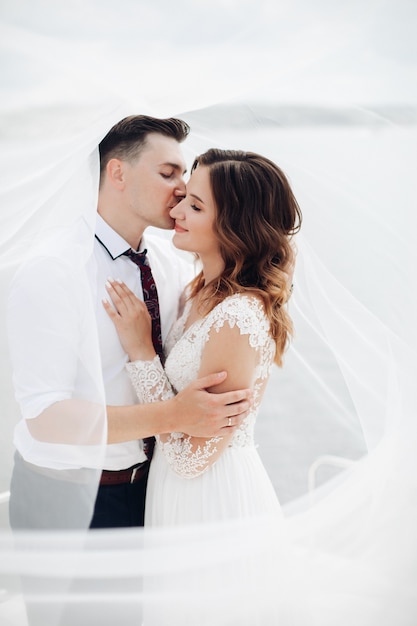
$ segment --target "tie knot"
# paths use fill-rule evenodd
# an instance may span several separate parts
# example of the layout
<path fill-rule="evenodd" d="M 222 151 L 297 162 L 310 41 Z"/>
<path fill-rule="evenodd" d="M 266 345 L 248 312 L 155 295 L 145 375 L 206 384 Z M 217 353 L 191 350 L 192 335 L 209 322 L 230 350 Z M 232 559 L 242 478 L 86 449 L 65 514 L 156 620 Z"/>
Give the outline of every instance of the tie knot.
<path fill-rule="evenodd" d="M 147 260 L 146 256 L 147 252 L 146 248 L 143 252 L 135 252 L 134 250 L 130 249 L 126 251 L 122 254 L 128 256 L 132 261 L 138 265 L 143 266 L 147 265 Z"/>

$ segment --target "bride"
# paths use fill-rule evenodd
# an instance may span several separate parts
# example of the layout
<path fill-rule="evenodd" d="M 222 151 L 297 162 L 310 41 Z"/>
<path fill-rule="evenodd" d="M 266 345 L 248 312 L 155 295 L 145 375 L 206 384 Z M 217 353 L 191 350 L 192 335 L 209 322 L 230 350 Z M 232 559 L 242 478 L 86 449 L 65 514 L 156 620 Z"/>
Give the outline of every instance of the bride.
<path fill-rule="evenodd" d="M 235 388 L 251 387 L 254 391 L 254 404 L 240 427 L 224 436 L 208 439 L 190 437 L 185 433 L 173 432 L 158 436 L 150 473 L 144 523 L 149 526 L 186 524 L 246 517 L 262 514 L 281 515 L 278 500 L 255 447 L 254 428 L 259 407 L 273 363 L 280 366 L 292 325 L 285 306 L 291 292 L 291 277 L 296 259 L 291 239 L 301 226 L 301 212 L 285 175 L 271 160 L 252 152 L 211 149 L 195 159 L 185 198 L 170 211 L 175 223 L 174 245 L 179 249 L 196 253 L 203 269 L 189 286 L 182 313 L 171 329 L 164 348 L 166 360 L 164 369 L 153 347 L 151 336 L 151 320 L 145 305 L 123 283 L 113 280 L 107 286 L 114 307 L 107 301 L 103 304 L 117 329 L 130 361 L 127 368 L 139 399 L 143 403 L 167 399 L 198 377 L 213 371 L 228 370 L 227 381 L 211 389 L 214 393 Z"/>

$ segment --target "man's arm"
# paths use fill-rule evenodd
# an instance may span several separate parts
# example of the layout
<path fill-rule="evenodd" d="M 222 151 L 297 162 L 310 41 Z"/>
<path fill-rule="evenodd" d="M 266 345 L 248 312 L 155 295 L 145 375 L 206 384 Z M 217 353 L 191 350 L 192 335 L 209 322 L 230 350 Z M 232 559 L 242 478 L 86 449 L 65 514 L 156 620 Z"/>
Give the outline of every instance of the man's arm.
<path fill-rule="evenodd" d="M 73 452 L 68 449 L 61 451 L 66 463 L 71 464 L 78 454 L 81 446 L 92 446 L 105 443 L 107 423 L 93 313 L 88 307 L 90 287 L 84 272 L 70 264 L 70 259 L 62 259 L 52 256 L 40 256 L 27 263 L 18 270 L 12 283 L 7 304 L 7 326 L 15 396 L 28 430 L 37 441 L 48 443 L 60 443 L 78 446 Z"/>
<path fill-rule="evenodd" d="M 226 371 L 205 376 L 193 382 L 175 396 L 168 400 L 149 404 L 126 406 L 107 406 L 108 416 L 108 443 L 117 443 L 130 440 L 143 438 L 158 434 L 177 431 L 184 432 L 196 437 L 204 437 L 211 438 L 222 434 L 223 429 L 228 428 L 230 416 L 233 426 L 238 426 L 250 407 L 253 393 L 250 389 L 235 390 L 222 393 L 211 393 L 206 390 L 223 382 L 227 376 Z"/>
<path fill-rule="evenodd" d="M 221 434 L 223 429 L 228 427 L 230 416 L 234 426 L 238 425 L 250 406 L 252 393 L 250 389 L 233 391 L 220 394 L 209 393 L 206 389 L 219 384 L 226 379 L 226 372 L 221 372 L 196 380 L 170 400 L 141 405 L 113 406 L 107 407 L 108 433 L 107 443 L 116 443 L 144 438 L 169 431 L 183 431 L 198 437 L 213 437 Z M 78 445 L 97 445 L 102 443 L 104 412 L 104 408 L 97 404 L 75 399 L 57 401 L 36 417 L 26 420 L 27 427 L 34 438 L 42 442 Z"/>

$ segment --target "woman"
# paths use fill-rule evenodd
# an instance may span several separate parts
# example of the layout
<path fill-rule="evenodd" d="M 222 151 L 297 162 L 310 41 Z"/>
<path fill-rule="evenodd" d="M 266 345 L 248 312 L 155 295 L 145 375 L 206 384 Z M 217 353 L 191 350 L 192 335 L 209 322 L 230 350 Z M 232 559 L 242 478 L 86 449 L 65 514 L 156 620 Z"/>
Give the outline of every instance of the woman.
<path fill-rule="evenodd" d="M 127 367 L 140 402 L 159 401 L 170 397 L 198 376 L 223 369 L 229 372 L 226 381 L 211 390 L 215 392 L 236 388 L 252 387 L 254 391 L 253 407 L 238 429 L 230 428 L 228 435 L 207 440 L 173 432 L 158 437 L 148 483 L 145 525 L 171 525 L 221 520 L 263 514 L 279 514 L 280 508 L 275 493 L 255 448 L 254 431 L 256 417 L 272 364 L 281 365 L 283 353 L 292 328 L 285 306 L 290 294 L 295 252 L 290 239 L 300 228 L 301 212 L 285 175 L 273 162 L 255 153 L 210 149 L 194 161 L 186 196 L 170 213 L 176 222 L 173 242 L 178 249 L 196 252 L 203 269 L 190 285 L 182 313 L 171 330 L 165 346 L 166 361 L 164 370 L 152 344 L 149 316 L 145 307 L 124 284 L 111 280 L 108 290 L 116 310 L 107 301 L 104 306 L 115 324 L 130 360 Z"/>

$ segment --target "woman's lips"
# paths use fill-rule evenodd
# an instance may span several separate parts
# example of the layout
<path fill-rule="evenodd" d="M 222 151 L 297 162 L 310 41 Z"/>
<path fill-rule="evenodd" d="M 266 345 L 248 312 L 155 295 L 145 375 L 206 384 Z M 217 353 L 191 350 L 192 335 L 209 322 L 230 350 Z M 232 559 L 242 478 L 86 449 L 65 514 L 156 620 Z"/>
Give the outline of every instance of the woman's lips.
<path fill-rule="evenodd" d="M 179 233 L 183 233 L 188 231 L 187 230 L 183 228 L 176 223 L 174 228 L 175 232 Z"/>

